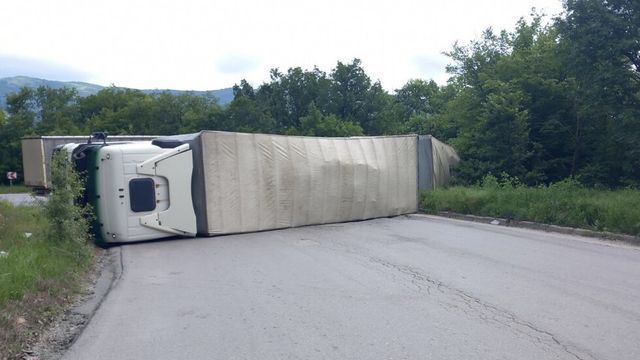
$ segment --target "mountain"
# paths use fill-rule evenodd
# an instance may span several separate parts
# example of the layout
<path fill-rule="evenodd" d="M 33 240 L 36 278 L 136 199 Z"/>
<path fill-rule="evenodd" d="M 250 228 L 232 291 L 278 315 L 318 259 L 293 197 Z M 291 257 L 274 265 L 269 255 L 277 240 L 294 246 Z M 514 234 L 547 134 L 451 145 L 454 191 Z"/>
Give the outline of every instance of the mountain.
<path fill-rule="evenodd" d="M 74 88 L 78 91 L 78 95 L 83 97 L 92 95 L 105 88 L 104 86 L 82 82 L 69 82 L 55 81 L 24 76 L 16 76 L 12 77 L 0 78 L 0 108 L 6 108 L 6 95 L 15 92 L 19 91 L 22 87 L 37 88 L 41 86 L 46 86 L 55 89 L 66 88 Z M 208 93 L 213 95 L 219 100 L 219 104 L 223 106 L 227 104 L 233 100 L 233 92 L 232 88 L 226 88 L 222 89 L 207 91 L 188 91 L 165 89 L 146 89 L 140 90 L 146 93 L 154 94 L 166 91 L 176 95 L 189 92 L 195 95 L 202 96 Z"/>

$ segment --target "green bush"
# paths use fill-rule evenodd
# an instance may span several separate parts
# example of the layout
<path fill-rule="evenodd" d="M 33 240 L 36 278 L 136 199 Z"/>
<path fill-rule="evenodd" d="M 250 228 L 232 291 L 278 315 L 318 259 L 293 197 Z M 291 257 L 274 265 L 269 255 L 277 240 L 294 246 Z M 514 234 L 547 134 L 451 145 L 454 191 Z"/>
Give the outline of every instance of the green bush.
<path fill-rule="evenodd" d="M 52 159 L 51 164 L 52 173 L 51 180 L 51 193 L 47 201 L 42 204 L 49 225 L 47 229 L 46 235 L 49 240 L 57 243 L 66 242 L 73 242 L 78 243 L 80 249 L 84 243 L 85 245 L 90 237 L 89 232 L 89 220 L 92 213 L 88 207 L 84 207 L 77 205 L 76 201 L 81 195 L 84 189 L 83 183 L 80 177 L 66 157 L 64 153 L 60 152 L 55 154 Z"/>
<path fill-rule="evenodd" d="M 640 198 L 640 190 L 630 189 L 613 190 L 586 188 L 574 179 L 568 179 L 547 186 L 529 187 L 524 186 L 515 179 L 503 176 L 499 178 L 490 175 L 484 177 L 480 183 L 474 186 L 455 186 L 430 192 L 426 192 L 421 195 L 421 206 L 424 211 L 431 213 L 445 211 L 529 221 L 636 235 L 640 235 Z"/>

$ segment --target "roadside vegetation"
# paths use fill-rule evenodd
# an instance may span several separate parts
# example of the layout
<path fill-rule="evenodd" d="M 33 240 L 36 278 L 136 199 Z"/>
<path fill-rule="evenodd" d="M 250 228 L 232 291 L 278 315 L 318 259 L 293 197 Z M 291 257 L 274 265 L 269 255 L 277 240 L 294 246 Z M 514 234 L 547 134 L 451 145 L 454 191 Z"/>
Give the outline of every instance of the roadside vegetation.
<path fill-rule="evenodd" d="M 0 185 L 0 194 L 19 193 L 29 193 L 31 190 L 29 188 L 22 184 L 17 184 L 12 186 L 6 185 Z"/>
<path fill-rule="evenodd" d="M 90 266 L 92 258 L 92 247 L 89 242 L 88 224 L 84 209 L 74 205 L 73 201 L 81 191 L 80 179 L 63 156 L 57 156 L 52 162 L 52 180 L 53 190 L 48 201 L 36 206 L 24 206 L 16 207 L 0 200 L 0 359 L 22 358 L 24 348 L 62 309 L 79 289 L 80 283 Z"/>
<path fill-rule="evenodd" d="M 489 174 L 479 184 L 472 186 L 456 186 L 423 193 L 421 197 L 421 207 L 425 212 L 437 214 L 444 211 L 542 223 L 604 231 L 640 236 L 640 190 L 631 188 L 614 190 L 606 189 L 588 188 L 574 180 L 568 179 L 546 186 L 529 187 L 506 175 L 499 179 Z"/>

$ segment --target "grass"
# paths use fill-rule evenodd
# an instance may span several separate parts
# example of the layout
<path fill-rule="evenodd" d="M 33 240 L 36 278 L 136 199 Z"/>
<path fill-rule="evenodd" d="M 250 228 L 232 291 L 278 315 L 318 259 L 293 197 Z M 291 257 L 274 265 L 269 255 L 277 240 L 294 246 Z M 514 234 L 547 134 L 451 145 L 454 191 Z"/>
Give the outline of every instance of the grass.
<path fill-rule="evenodd" d="M 68 162 L 62 155 L 52 161 L 54 190 L 46 202 L 36 206 L 14 206 L 0 200 L 0 274 L 0 359 L 22 359 L 22 351 L 46 326 L 64 307 L 78 290 L 92 262 L 92 248 L 89 241 L 87 210 L 75 205 L 73 200 L 77 198 L 81 192 L 81 185 L 78 175 L 71 168 Z"/>
<path fill-rule="evenodd" d="M 14 186 L 4 185 L 0 185 L 0 194 L 17 193 L 27 193 L 31 192 L 31 189 L 27 187 L 23 184 L 12 185 Z"/>
<path fill-rule="evenodd" d="M 0 256 L 0 307 L 10 300 L 19 300 L 26 292 L 41 290 L 51 291 L 51 289 L 41 289 L 40 285 L 44 280 L 58 279 L 72 282 L 74 275 L 85 268 L 88 258 L 85 251 L 79 251 L 77 243 L 67 242 L 50 242 L 45 237 L 46 222 L 40 207 L 15 207 L 5 202 L 0 202 L 0 251 L 7 253 Z M 28 238 L 26 234 L 32 234 Z"/>
<path fill-rule="evenodd" d="M 88 269 L 91 262 L 91 253 L 88 246 L 79 247 L 77 242 L 54 242 L 47 238 L 47 229 L 49 225 L 41 207 L 15 207 L 6 202 L 0 201 L 0 252 L 0 297 L 0 353 L 8 359 L 20 358 L 22 349 L 33 339 L 33 334 L 41 331 L 63 307 L 69 300 L 70 296 L 79 290 L 80 281 Z"/>
<path fill-rule="evenodd" d="M 619 233 L 640 236 L 640 189 L 624 189 L 614 190 L 585 188 L 575 181 L 568 180 L 547 186 L 526 187 L 510 179 L 499 181 L 494 177 L 488 175 L 480 185 L 466 187 L 456 186 L 421 194 L 421 206 L 425 212 L 436 213 L 443 211 L 528 221 Z"/>

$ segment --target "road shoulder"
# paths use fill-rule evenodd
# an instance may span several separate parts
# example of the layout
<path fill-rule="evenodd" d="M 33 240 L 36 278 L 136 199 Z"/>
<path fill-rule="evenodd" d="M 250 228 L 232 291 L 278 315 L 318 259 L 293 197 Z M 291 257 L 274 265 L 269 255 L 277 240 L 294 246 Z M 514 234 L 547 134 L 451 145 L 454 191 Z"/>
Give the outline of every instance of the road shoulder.
<path fill-rule="evenodd" d="M 421 213 L 425 215 L 435 216 L 494 225 L 500 226 L 522 228 L 556 233 L 570 235 L 574 235 L 593 238 L 610 241 L 624 242 L 633 245 L 640 246 L 640 238 L 635 236 L 608 232 L 602 232 L 585 229 L 568 227 L 524 221 L 473 215 L 463 214 L 451 212 L 440 212 L 436 214 Z"/>
<path fill-rule="evenodd" d="M 83 286 L 83 291 L 38 339 L 36 343 L 25 353 L 25 358 L 31 360 L 51 360 L 61 358 L 69 347 L 71 347 L 89 323 L 115 283 L 122 276 L 121 248 L 116 247 L 106 250 L 100 250 L 96 264 Z"/>

